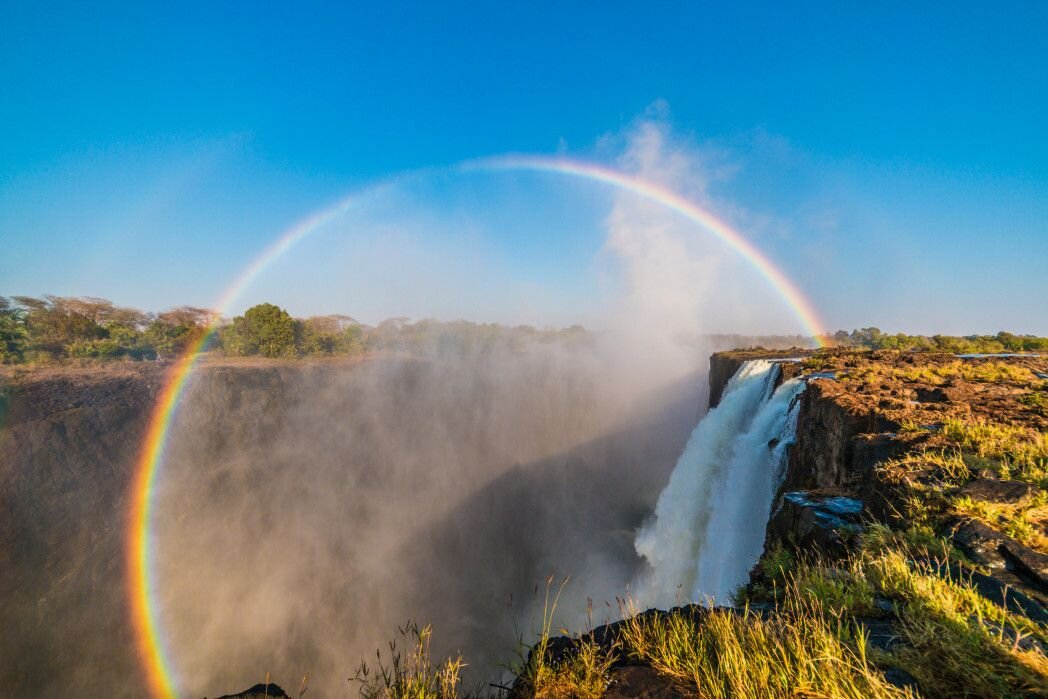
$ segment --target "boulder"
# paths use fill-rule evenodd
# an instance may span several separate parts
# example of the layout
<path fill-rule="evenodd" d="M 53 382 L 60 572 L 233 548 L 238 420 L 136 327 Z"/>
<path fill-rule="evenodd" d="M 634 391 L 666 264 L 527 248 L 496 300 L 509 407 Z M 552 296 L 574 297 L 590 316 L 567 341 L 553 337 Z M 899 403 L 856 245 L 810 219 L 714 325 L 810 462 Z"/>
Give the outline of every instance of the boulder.
<path fill-rule="evenodd" d="M 237 694 L 225 695 L 217 699 L 265 699 L 266 697 L 278 699 L 289 699 L 289 695 L 278 685 L 274 683 L 265 684 L 260 683 Z"/>
<path fill-rule="evenodd" d="M 602 696 L 605 699 L 683 699 L 688 696 L 678 691 L 671 680 L 658 674 L 655 670 L 648 666 L 624 666 L 612 669 L 608 687 Z"/>
<path fill-rule="evenodd" d="M 980 478 L 965 485 L 959 490 L 959 494 L 977 500 L 995 503 L 1024 504 L 1031 500 L 1039 490 L 1031 484 L 1020 481 L 1004 480 L 989 478 Z"/>
<path fill-rule="evenodd" d="M 855 498 L 822 495 L 809 491 L 792 491 L 784 494 L 780 504 L 771 517 L 768 527 L 768 542 L 782 543 L 793 549 L 815 548 L 828 553 L 842 554 L 846 548 L 844 535 L 848 531 L 857 529 L 864 507 L 863 502 Z"/>

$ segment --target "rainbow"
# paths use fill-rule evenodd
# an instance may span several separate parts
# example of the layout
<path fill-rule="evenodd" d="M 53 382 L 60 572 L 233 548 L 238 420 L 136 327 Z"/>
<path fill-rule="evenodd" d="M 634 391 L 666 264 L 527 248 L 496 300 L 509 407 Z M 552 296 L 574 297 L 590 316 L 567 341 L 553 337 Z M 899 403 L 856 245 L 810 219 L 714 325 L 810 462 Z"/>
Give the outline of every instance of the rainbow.
<path fill-rule="evenodd" d="M 205 347 L 218 328 L 213 324 L 170 367 L 150 418 L 132 481 L 125 550 L 130 612 L 140 664 L 151 695 L 167 699 L 178 695 L 174 668 L 163 638 L 153 572 L 152 524 L 151 517 L 157 482 L 171 425 L 187 383 Z M 653 201 L 693 222 L 726 243 L 752 265 L 787 303 L 807 331 L 821 345 L 825 327 L 812 305 L 788 278 L 746 238 L 710 213 L 673 191 L 641 178 L 595 164 L 560 158 L 515 155 L 474 161 L 460 165 L 459 170 L 519 170 L 551 173 L 599 182 Z M 393 186 L 404 178 L 396 178 L 350 196 L 304 219 L 286 231 L 249 264 L 223 294 L 214 307 L 219 314 L 224 314 L 260 273 L 306 236 L 333 221 L 369 195 Z"/>
<path fill-rule="evenodd" d="M 552 173 L 581 178 L 606 184 L 660 204 L 710 232 L 737 252 L 755 268 L 792 309 L 808 332 L 821 347 L 826 327 L 812 305 L 794 284 L 757 248 L 748 239 L 712 214 L 670 189 L 627 173 L 590 163 L 566 159 L 535 156 L 510 155 L 475 161 L 464 166 L 487 169 L 526 170 Z"/>
<path fill-rule="evenodd" d="M 165 698 L 177 696 L 170 658 L 163 642 L 154 587 L 151 515 L 157 476 L 164 452 L 170 426 L 187 382 L 204 348 L 218 329 L 213 323 L 195 343 L 191 344 L 166 373 L 164 384 L 149 420 L 145 438 L 133 475 L 125 553 L 131 616 L 140 663 L 152 696 Z M 389 183 L 349 196 L 294 225 L 254 259 L 224 293 L 216 305 L 219 314 L 225 313 L 257 276 L 304 237 L 336 219 L 364 197 L 385 188 Z"/>

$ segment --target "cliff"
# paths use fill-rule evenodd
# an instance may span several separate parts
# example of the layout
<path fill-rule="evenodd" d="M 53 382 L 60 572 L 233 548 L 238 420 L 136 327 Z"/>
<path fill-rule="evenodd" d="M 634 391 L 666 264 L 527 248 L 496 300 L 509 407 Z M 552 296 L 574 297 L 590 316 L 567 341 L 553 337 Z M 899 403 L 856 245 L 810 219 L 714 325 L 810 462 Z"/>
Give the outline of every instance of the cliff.
<path fill-rule="evenodd" d="M 718 404 L 726 386 L 732 377 L 744 362 L 757 359 L 767 359 L 777 361 L 781 364 L 780 382 L 800 374 L 799 360 L 812 354 L 813 350 L 796 348 L 781 350 L 768 350 L 761 348 L 736 350 L 715 353 L 710 357 L 709 386 L 709 407 L 714 407 Z"/>
<path fill-rule="evenodd" d="M 690 378 L 643 395 L 630 394 L 585 351 L 541 346 L 532 351 L 444 352 L 428 359 L 382 356 L 363 361 L 204 361 L 192 375 L 172 421 L 152 507 L 154 596 L 163 614 L 163 636 L 185 696 L 213 696 L 256 684 L 272 669 L 272 682 L 294 688 L 308 670 L 312 696 L 342 695 L 347 675 L 409 617 L 434 625 L 433 653 L 466 652 L 478 678 L 489 679 L 517 647 L 514 625 L 533 619 L 534 589 L 554 571 L 580 581 L 579 590 L 617 586 L 636 562 L 631 533 L 650 509 L 694 425 L 704 387 Z M 0 688 L 0 695 L 141 697 L 147 694 L 128 611 L 125 553 L 129 491 L 147 423 L 168 369 L 164 364 L 112 362 L 98 365 L 0 368 Z M 585 596 L 570 603 L 583 610 Z"/>
<path fill-rule="evenodd" d="M 754 351 L 717 353 L 710 360 L 710 404 L 716 406 L 731 376 L 749 359 L 782 361 L 783 378 L 801 375 L 808 381 L 798 411 L 796 439 L 768 521 L 764 554 L 735 596 L 735 608 L 652 610 L 577 637 L 551 639 L 542 656 L 533 652 L 516 688 L 522 697 L 534 693 L 541 673 L 570 684 L 573 677 L 604 677 L 593 697 L 687 696 L 698 690 L 711 696 L 755 695 L 786 696 L 809 692 L 822 696 L 1048 696 L 1048 612 L 1048 357 L 957 357 L 944 354 L 827 350 L 790 353 Z M 854 672 L 840 674 L 824 661 L 832 656 L 852 665 Z M 803 665 L 820 669 L 807 673 L 788 659 L 813 652 Z M 809 652 L 807 644 L 825 633 L 828 640 Z M 606 666 L 578 660 L 605 657 Z M 768 671 L 782 683 L 768 683 Z"/>

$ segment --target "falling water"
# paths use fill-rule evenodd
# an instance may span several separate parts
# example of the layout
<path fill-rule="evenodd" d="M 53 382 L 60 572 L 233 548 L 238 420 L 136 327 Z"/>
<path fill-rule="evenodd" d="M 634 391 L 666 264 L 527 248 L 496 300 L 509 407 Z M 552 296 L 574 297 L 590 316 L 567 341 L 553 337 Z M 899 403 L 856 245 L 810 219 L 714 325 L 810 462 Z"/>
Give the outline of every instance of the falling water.
<path fill-rule="evenodd" d="M 665 607 L 683 601 L 699 600 L 711 603 L 726 603 L 733 588 L 745 582 L 749 571 L 761 554 L 772 500 L 783 475 L 787 448 L 794 440 L 799 395 L 806 385 L 799 379 L 791 380 L 774 389 L 780 366 L 767 360 L 746 361 L 731 379 L 719 403 L 697 425 L 657 503 L 653 519 L 640 530 L 635 541 L 636 551 L 649 562 L 646 574 L 635 592 L 642 603 Z"/>

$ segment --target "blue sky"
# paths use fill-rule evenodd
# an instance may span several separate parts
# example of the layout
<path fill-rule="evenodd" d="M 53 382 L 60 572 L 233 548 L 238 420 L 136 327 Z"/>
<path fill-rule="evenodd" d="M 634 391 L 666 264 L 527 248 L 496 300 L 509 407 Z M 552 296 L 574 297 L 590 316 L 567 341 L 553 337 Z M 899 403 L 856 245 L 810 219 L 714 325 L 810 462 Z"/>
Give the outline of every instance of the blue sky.
<path fill-rule="evenodd" d="M 8 2 L 0 12 L 0 294 L 92 294 L 155 310 L 182 302 L 208 305 L 251 257 L 294 222 L 351 191 L 396 174 L 506 152 L 563 153 L 614 164 L 637 121 L 656 117 L 675 144 L 701 162 L 712 207 L 746 233 L 806 292 L 832 327 L 871 325 L 914 332 L 1048 331 L 1048 45 L 1048 4 L 1042 3 L 709 3 L 385 3 L 351 4 L 182 3 L 162 10 L 149 3 L 55 4 Z M 486 290 L 500 278 L 543 292 L 556 322 L 601 304 L 601 271 L 593 266 L 610 198 L 585 186 L 565 187 L 518 177 L 488 184 L 437 176 L 424 185 L 425 196 L 374 212 L 358 229 L 411 221 L 411 240 L 427 249 L 426 226 L 443 242 L 435 260 L 477 253 L 456 275 L 497 260 Z M 337 230 L 315 240 L 246 295 L 244 303 L 270 298 L 302 314 L 362 305 L 367 315 L 399 315 L 397 294 L 376 295 L 358 287 L 342 295 L 306 297 L 294 276 L 332 258 Z M 432 313 L 470 315 L 461 301 L 432 309 Z M 441 202 L 469 208 L 468 222 Z M 499 314 L 496 303 L 477 311 L 481 318 Z M 407 315 L 428 311 L 416 298 Z"/>

